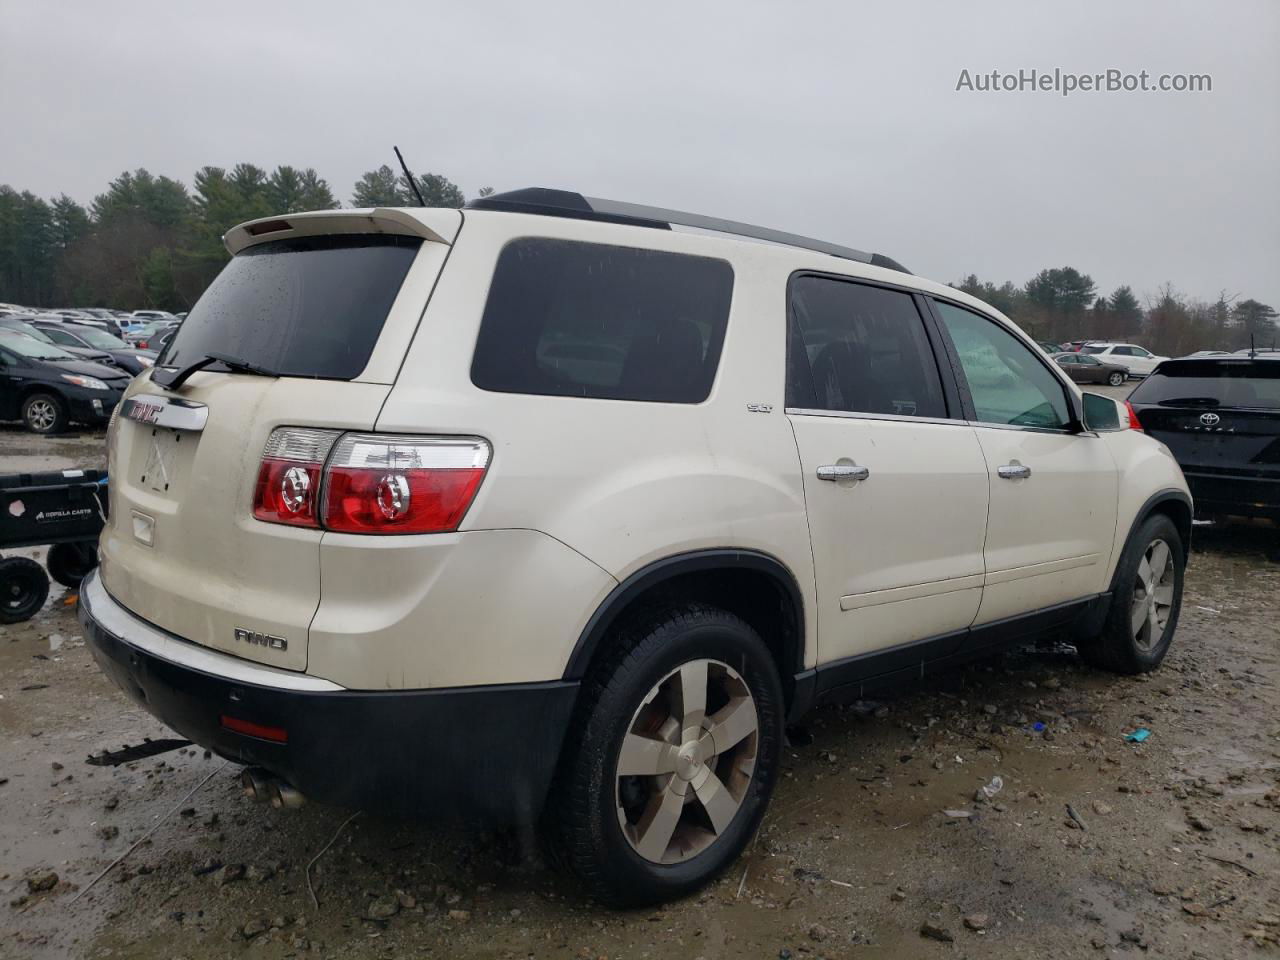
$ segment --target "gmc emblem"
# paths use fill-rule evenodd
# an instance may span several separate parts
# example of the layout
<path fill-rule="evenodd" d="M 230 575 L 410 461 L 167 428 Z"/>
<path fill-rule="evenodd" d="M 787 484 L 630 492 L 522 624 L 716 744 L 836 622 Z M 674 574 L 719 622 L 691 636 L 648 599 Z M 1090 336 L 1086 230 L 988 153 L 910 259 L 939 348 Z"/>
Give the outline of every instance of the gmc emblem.
<path fill-rule="evenodd" d="M 288 643 L 285 638 L 275 635 L 269 635 L 236 627 L 234 633 L 236 641 L 243 642 L 253 645 L 265 646 L 271 649 L 282 651 L 287 650 Z"/>

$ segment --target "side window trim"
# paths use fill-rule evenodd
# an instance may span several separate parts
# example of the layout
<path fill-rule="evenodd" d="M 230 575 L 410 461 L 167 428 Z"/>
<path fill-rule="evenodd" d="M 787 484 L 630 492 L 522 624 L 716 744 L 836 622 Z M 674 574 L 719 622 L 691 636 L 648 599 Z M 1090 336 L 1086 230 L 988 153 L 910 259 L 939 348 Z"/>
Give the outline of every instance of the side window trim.
<path fill-rule="evenodd" d="M 958 384 L 949 359 L 944 360 L 947 341 L 939 329 L 939 325 L 926 296 L 917 289 L 903 285 L 809 268 L 792 271 L 788 278 L 785 296 L 786 344 L 784 372 L 784 409 L 787 414 L 953 425 L 966 425 L 970 418 L 965 412 Z M 793 351 L 796 346 L 799 331 L 793 308 L 793 286 L 796 280 L 811 277 L 905 293 L 911 296 L 924 328 L 932 360 L 940 382 L 946 417 L 922 417 L 852 411 L 838 411 L 793 404 L 792 381 Z M 809 396 L 816 395 L 810 378 Z"/>
<path fill-rule="evenodd" d="M 990 315 L 967 304 L 931 293 L 926 299 L 929 311 L 944 343 L 959 388 L 966 422 L 974 426 L 1057 434 L 1076 434 L 1089 433 L 1084 423 L 1081 401 L 1077 394 L 1067 386 L 1070 381 L 1064 369 L 1052 361 L 1039 348 L 1027 350 L 1045 369 L 1049 370 L 1063 392 L 1070 414 L 1071 421 L 1066 428 L 1056 428 L 1006 424 L 993 424 L 978 420 L 972 393 L 960 362 L 958 351 L 936 307 L 936 302 L 943 302 L 972 313 L 1002 329 L 1004 325 Z"/>

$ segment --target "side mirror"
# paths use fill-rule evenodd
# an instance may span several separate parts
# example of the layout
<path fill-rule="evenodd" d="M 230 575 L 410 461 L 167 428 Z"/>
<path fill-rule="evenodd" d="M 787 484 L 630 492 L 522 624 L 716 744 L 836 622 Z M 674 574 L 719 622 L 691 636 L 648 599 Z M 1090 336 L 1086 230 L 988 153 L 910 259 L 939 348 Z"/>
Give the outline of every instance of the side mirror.
<path fill-rule="evenodd" d="M 1085 426 L 1090 430 L 1097 432 L 1110 432 L 1125 429 L 1122 425 L 1128 418 L 1122 418 L 1120 404 L 1114 399 L 1099 394 L 1084 392 L 1083 397 L 1083 418 Z"/>

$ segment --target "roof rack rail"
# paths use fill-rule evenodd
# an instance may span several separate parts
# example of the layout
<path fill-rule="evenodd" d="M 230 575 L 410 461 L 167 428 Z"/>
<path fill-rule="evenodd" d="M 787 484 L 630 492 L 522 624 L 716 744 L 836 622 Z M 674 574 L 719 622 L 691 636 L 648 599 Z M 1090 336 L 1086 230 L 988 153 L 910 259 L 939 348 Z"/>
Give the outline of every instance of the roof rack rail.
<path fill-rule="evenodd" d="M 585 196 L 576 192 L 534 187 L 494 194 L 467 202 L 466 208 L 503 211 L 601 221 L 668 230 L 675 225 L 749 238 L 823 253 L 840 258 L 866 263 L 909 274 L 909 270 L 891 258 L 880 254 L 872 254 L 820 240 L 750 224 L 680 211 Z"/>

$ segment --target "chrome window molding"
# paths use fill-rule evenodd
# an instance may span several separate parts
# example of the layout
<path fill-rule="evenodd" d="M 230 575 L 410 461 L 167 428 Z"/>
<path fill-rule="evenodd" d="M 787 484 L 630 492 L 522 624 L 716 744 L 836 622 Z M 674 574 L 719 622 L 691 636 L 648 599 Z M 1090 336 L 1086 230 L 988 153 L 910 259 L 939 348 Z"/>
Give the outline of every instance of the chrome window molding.
<path fill-rule="evenodd" d="M 967 425 L 964 419 L 948 418 L 919 417 L 915 416 L 846 411 L 823 409 L 795 408 L 788 407 L 784 409 L 787 415 L 798 415 L 853 419 L 876 420 L 893 422 L 914 423 L 923 423 L 943 425 Z"/>

